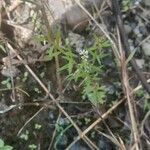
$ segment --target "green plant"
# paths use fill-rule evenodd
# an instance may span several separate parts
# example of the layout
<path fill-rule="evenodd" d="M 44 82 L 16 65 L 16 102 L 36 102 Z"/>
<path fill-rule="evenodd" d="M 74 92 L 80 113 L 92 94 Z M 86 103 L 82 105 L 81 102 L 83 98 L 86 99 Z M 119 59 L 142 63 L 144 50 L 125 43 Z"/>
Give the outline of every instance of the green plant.
<path fill-rule="evenodd" d="M 108 41 L 102 38 L 99 38 L 95 36 L 95 42 L 93 46 L 88 48 L 85 48 L 80 55 L 80 59 L 79 57 L 76 53 L 76 55 L 74 54 L 72 49 L 67 49 L 67 52 L 64 52 L 65 57 L 63 56 L 64 59 L 68 61 L 68 63 L 61 68 L 61 70 L 66 69 L 68 70 L 68 79 L 77 82 L 81 81 L 82 83 L 82 91 L 83 97 L 84 99 L 88 98 L 91 102 L 92 104 L 96 105 L 99 103 L 103 103 L 103 100 L 105 96 L 105 89 L 104 87 L 100 85 L 101 79 L 100 80 L 100 75 L 103 71 L 103 66 L 101 62 L 102 58 L 106 56 L 104 54 L 102 50 L 104 48 L 106 48 L 110 46 L 110 45 Z"/>
<path fill-rule="evenodd" d="M 37 86 L 36 88 L 35 86 L 34 91 L 39 94 L 40 92 L 41 94 L 41 92 Z"/>
<path fill-rule="evenodd" d="M 144 109 L 147 110 L 145 109 L 150 110 L 150 103 L 148 99 L 147 98 L 144 102 Z"/>
<path fill-rule="evenodd" d="M 67 62 L 59 69 L 62 73 L 62 71 L 66 70 L 68 74 L 66 78 L 66 79 L 70 81 L 74 81 L 77 83 L 82 83 L 82 91 L 83 97 L 84 99 L 88 99 L 90 100 L 92 104 L 96 105 L 99 103 L 103 103 L 104 101 L 103 102 L 105 95 L 105 89 L 104 87 L 100 85 L 101 81 L 100 74 L 104 73 L 103 72 L 102 58 L 106 56 L 103 52 L 103 49 L 106 48 L 110 47 L 110 43 L 105 38 L 101 38 L 96 36 L 94 36 L 95 40 L 95 43 L 91 47 L 83 49 L 80 54 L 75 53 L 75 52 L 71 46 L 67 42 L 63 45 L 62 46 L 61 37 L 59 33 L 53 46 L 49 49 L 47 54 L 46 59 L 52 60 L 55 56 L 60 57 Z"/>
<path fill-rule="evenodd" d="M 2 44 L 0 42 L 0 48 L 5 54 L 6 52 L 6 50 Z"/>
<path fill-rule="evenodd" d="M 11 80 L 12 79 L 8 78 L 7 79 L 2 81 L 1 84 L 5 85 L 8 89 L 11 89 Z"/>
<path fill-rule="evenodd" d="M 32 144 L 28 146 L 30 150 L 34 150 L 38 148 L 37 147 L 35 144 Z"/>
<path fill-rule="evenodd" d="M 1 138 L 0 141 L 0 150 L 12 150 L 14 148 L 12 146 L 6 145 L 5 144 L 3 140 Z"/>
<path fill-rule="evenodd" d="M 37 130 L 40 130 L 42 126 L 42 125 L 36 123 L 34 128 Z"/>
<path fill-rule="evenodd" d="M 23 133 L 20 135 L 20 139 L 21 139 L 26 142 L 29 142 L 30 140 L 30 145 L 29 143 L 28 147 L 30 150 L 34 150 L 37 149 L 37 145 L 33 143 L 36 141 L 33 142 L 34 136 L 34 135 L 39 133 L 38 130 L 39 132 L 42 127 L 43 126 L 37 123 L 35 123 L 33 129 L 33 131 L 32 132 L 28 130 L 25 131 L 25 133 Z"/>
<path fill-rule="evenodd" d="M 22 139 L 26 141 L 29 139 L 29 131 L 27 130 L 26 129 L 25 133 L 21 134 L 20 137 Z"/>
<path fill-rule="evenodd" d="M 29 74 L 28 72 L 24 72 L 24 73 L 23 77 L 22 82 L 26 82 L 28 78 Z"/>
<path fill-rule="evenodd" d="M 56 124 L 56 130 L 58 135 L 57 135 L 55 144 L 54 145 L 55 150 L 57 150 L 57 146 L 60 142 L 65 133 L 68 129 L 72 127 L 72 124 L 69 125 L 65 128 L 58 124 Z"/>
<path fill-rule="evenodd" d="M 124 11 L 128 11 L 132 6 L 133 2 L 133 0 L 123 0 L 122 3 L 123 9 Z"/>

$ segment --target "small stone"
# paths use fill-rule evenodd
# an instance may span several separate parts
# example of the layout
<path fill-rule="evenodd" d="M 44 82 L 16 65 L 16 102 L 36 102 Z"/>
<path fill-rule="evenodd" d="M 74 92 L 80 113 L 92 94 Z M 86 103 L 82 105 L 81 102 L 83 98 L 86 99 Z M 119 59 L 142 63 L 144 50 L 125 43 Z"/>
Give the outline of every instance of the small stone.
<path fill-rule="evenodd" d="M 137 0 L 136 0 L 134 4 L 137 6 L 141 3 Z"/>
<path fill-rule="evenodd" d="M 145 26 L 139 26 L 139 30 L 141 34 L 146 35 L 147 34 L 147 30 Z"/>
<path fill-rule="evenodd" d="M 126 24 L 124 26 L 126 34 L 127 34 L 131 33 L 132 29 L 131 26 L 130 26 Z"/>
<path fill-rule="evenodd" d="M 136 28 L 137 25 L 136 22 L 132 22 L 130 25 L 132 29 L 132 30 Z"/>
<path fill-rule="evenodd" d="M 59 145 L 63 146 L 67 145 L 68 141 L 68 139 L 66 135 L 62 135 L 59 141 Z"/>
<path fill-rule="evenodd" d="M 68 125 L 70 123 L 68 119 L 64 118 L 60 118 L 59 121 L 59 125 L 63 126 L 64 125 Z"/>
<path fill-rule="evenodd" d="M 135 35 L 139 35 L 140 33 L 138 26 L 134 29 L 134 31 Z"/>
<path fill-rule="evenodd" d="M 142 2 L 143 2 L 145 6 L 149 6 L 150 8 L 150 0 L 142 0 Z"/>
<path fill-rule="evenodd" d="M 143 50 L 145 55 L 148 56 L 150 56 L 150 40 L 147 41 L 142 44 L 142 50 Z"/>
<path fill-rule="evenodd" d="M 18 69 L 14 66 L 12 66 L 8 68 L 7 67 L 3 67 L 2 71 L 1 69 L 1 74 L 6 77 L 18 77 L 16 76 L 20 73 L 19 69 Z"/>
<path fill-rule="evenodd" d="M 136 59 L 136 62 L 140 69 L 142 69 L 145 63 L 144 59 Z"/>
<path fill-rule="evenodd" d="M 131 52 L 132 51 L 136 48 L 132 45 L 130 47 Z"/>
<path fill-rule="evenodd" d="M 78 34 L 71 32 L 68 34 L 68 37 L 70 45 L 75 47 L 77 53 L 79 53 L 83 50 L 85 39 L 84 37 Z"/>
<path fill-rule="evenodd" d="M 51 112 L 49 112 L 49 117 L 50 119 L 54 119 L 54 114 Z"/>

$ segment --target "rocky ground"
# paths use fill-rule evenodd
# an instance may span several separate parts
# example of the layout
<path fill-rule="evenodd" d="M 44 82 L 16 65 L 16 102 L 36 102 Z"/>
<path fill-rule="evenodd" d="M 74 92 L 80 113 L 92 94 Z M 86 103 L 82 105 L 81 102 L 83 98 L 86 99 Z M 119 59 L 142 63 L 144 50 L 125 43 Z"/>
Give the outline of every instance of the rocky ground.
<path fill-rule="evenodd" d="M 13 1 L 2 1 L 0 3 L 0 11 L 1 15 L 0 20 L 0 52 L 1 72 L 0 79 L 1 83 L 0 88 L 0 137 L 7 145 L 11 145 L 15 149 L 47 150 L 54 149 L 62 150 L 64 149 L 79 150 L 98 149 L 102 150 L 129 149 L 149 149 L 150 145 L 149 137 L 150 133 L 149 128 L 149 119 L 150 115 L 149 110 L 150 106 L 149 101 L 150 97 L 145 88 L 141 88 L 141 82 L 133 69 L 131 64 L 127 64 L 126 68 L 130 87 L 125 90 L 124 79 L 122 75 L 121 69 L 124 65 L 119 62 L 122 53 L 119 51 L 114 51 L 113 43 L 119 48 L 120 44 L 119 37 L 116 27 L 116 22 L 111 3 L 96 0 L 94 5 L 92 0 L 86 0 L 81 4 L 93 15 L 89 17 L 88 13 L 82 10 L 79 4 L 65 0 L 64 2 L 51 0 L 47 1 L 36 1 L 22 2 L 17 0 Z M 137 64 L 147 81 L 150 77 L 150 0 L 135 1 L 123 0 L 120 4 L 125 31 L 128 41 L 131 53 L 129 60 L 134 57 Z M 134 143 L 135 136 L 132 131 L 134 128 L 132 123 L 128 99 L 126 101 L 127 90 L 131 91 L 134 111 L 138 133 L 138 144 Z M 116 53 L 120 54 L 119 60 Z M 80 138 L 82 134 L 86 135 Z M 107 40 L 107 32 L 109 36 Z"/>

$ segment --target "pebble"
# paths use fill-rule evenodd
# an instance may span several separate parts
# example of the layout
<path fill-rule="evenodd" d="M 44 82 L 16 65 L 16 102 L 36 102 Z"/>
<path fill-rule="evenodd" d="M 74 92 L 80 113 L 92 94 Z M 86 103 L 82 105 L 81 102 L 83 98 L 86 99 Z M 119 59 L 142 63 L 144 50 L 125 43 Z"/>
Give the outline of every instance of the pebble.
<path fill-rule="evenodd" d="M 136 59 L 136 62 L 140 69 L 142 69 L 145 63 L 144 59 Z"/>
<path fill-rule="evenodd" d="M 147 28 L 146 30 L 145 26 L 139 26 L 139 30 L 142 35 L 147 35 Z"/>
<path fill-rule="evenodd" d="M 130 34 L 132 30 L 131 26 L 130 26 L 127 24 L 124 25 L 124 26 L 126 34 Z"/>
<path fill-rule="evenodd" d="M 133 30 L 137 25 L 135 22 L 132 22 L 130 25 Z"/>
<path fill-rule="evenodd" d="M 19 69 L 14 66 L 12 66 L 8 68 L 7 67 L 3 67 L 2 71 L 1 69 L 1 74 L 6 77 L 17 77 L 19 75 L 20 71 Z"/>
<path fill-rule="evenodd" d="M 130 49 L 132 52 L 135 48 L 133 45 L 130 45 Z"/>
<path fill-rule="evenodd" d="M 63 134 L 60 139 L 59 141 L 59 145 L 64 146 L 66 146 L 68 142 L 68 139 L 66 135 L 64 134 Z"/>
<path fill-rule="evenodd" d="M 68 37 L 69 43 L 70 45 L 75 47 L 76 52 L 80 54 L 83 50 L 85 39 L 84 37 L 78 34 L 71 32 L 69 32 Z"/>
<path fill-rule="evenodd" d="M 60 126 L 68 125 L 70 123 L 68 119 L 64 118 L 60 118 L 58 123 L 59 123 Z"/>
<path fill-rule="evenodd" d="M 142 2 L 143 2 L 145 6 L 149 6 L 150 8 L 150 0 L 142 0 Z"/>
<path fill-rule="evenodd" d="M 140 33 L 138 25 L 134 30 L 134 34 L 138 36 Z"/>
<path fill-rule="evenodd" d="M 150 56 L 150 39 L 148 40 L 142 44 L 142 49 L 144 53 L 146 56 Z"/>

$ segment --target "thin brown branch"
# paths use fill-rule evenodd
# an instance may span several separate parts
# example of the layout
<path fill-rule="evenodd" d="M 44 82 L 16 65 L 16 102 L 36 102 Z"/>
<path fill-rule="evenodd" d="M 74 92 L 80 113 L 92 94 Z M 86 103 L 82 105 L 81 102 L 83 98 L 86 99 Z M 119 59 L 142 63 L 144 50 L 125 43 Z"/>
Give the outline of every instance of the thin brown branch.
<path fill-rule="evenodd" d="M 134 139 L 134 143 L 136 148 L 136 150 L 139 150 L 140 149 L 138 144 L 139 142 L 139 136 L 136 120 L 135 113 L 134 109 L 135 109 L 134 105 L 136 104 L 134 104 L 133 95 L 132 96 L 130 88 L 129 83 L 127 71 L 125 60 L 125 55 L 122 54 L 122 66 L 121 64 L 122 70 L 122 77 L 123 83 L 122 83 L 124 87 L 124 92 L 127 98 L 127 100 L 129 111 L 131 122 L 132 127 L 132 131 Z"/>

